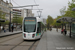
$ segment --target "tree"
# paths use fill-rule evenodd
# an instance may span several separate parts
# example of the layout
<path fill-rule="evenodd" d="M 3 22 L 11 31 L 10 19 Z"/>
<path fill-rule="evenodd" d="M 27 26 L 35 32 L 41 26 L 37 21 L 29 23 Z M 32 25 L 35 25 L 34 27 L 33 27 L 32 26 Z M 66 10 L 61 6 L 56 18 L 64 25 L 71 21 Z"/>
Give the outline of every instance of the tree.
<path fill-rule="evenodd" d="M 19 17 L 18 20 L 18 24 L 19 22 L 22 26 L 22 23 L 23 17 Z"/>
<path fill-rule="evenodd" d="M 5 15 L 7 14 L 3 13 L 3 12 L 0 8 L 0 17 L 1 19 L 5 19 Z"/>
<path fill-rule="evenodd" d="M 18 22 L 18 18 L 19 18 L 16 12 L 13 16 L 12 22 L 17 24 Z"/>
<path fill-rule="evenodd" d="M 23 17 L 17 15 L 17 14 L 18 13 L 14 14 L 14 16 L 12 20 L 12 22 L 17 24 L 18 23 L 22 24 Z"/>
<path fill-rule="evenodd" d="M 48 16 L 48 17 L 46 21 L 48 29 L 49 29 L 49 27 L 53 22 L 54 21 L 52 17 L 49 15 Z"/>
<path fill-rule="evenodd" d="M 65 14 L 66 6 L 64 6 L 64 7 L 60 9 L 60 14 L 63 16 Z"/>
<path fill-rule="evenodd" d="M 47 19 L 47 21 L 46 19 L 47 24 L 51 25 L 52 24 L 54 20 L 53 19 L 49 14 Z"/>
<path fill-rule="evenodd" d="M 14 16 L 12 20 L 13 23 L 16 23 L 16 31 L 17 29 L 17 24 L 21 24 L 22 26 L 22 23 L 23 17 L 17 15 L 17 14 L 18 13 L 14 14 Z"/>
<path fill-rule="evenodd" d="M 71 2 L 68 3 L 68 7 L 67 11 L 66 11 L 64 16 L 71 17 L 75 18 L 75 11 L 71 11 L 73 10 L 71 9 L 75 7 L 75 4 L 72 0 L 72 4 Z"/>
<path fill-rule="evenodd" d="M 56 22 L 56 26 L 59 26 L 60 28 L 61 24 L 62 23 L 58 23 Z M 57 19 L 64 17 L 62 16 L 57 16 L 56 21 L 59 20 Z"/>
<path fill-rule="evenodd" d="M 0 19 L 2 19 L 6 20 L 5 15 L 7 14 L 5 13 L 0 9 Z M 6 23 L 7 22 L 0 22 L 1 25 L 2 23 L 2 25 Z"/>
<path fill-rule="evenodd" d="M 53 24 L 52 25 L 56 27 L 57 26 L 59 26 L 60 28 L 61 24 L 62 23 L 57 23 L 56 21 L 60 18 L 62 18 L 62 16 L 57 16 L 57 18 L 55 18 Z"/>

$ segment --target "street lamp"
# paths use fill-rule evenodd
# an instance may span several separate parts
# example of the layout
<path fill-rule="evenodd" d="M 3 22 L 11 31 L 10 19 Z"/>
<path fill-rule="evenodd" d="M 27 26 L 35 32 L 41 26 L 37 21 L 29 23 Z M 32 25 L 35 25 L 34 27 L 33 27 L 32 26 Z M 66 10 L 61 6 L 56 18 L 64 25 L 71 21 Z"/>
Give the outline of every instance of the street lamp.
<path fill-rule="evenodd" d="M 36 12 L 40 12 L 38 13 L 40 19 L 41 15 L 41 12 L 43 11 L 38 11 Z M 39 14 L 40 13 L 40 16 Z"/>

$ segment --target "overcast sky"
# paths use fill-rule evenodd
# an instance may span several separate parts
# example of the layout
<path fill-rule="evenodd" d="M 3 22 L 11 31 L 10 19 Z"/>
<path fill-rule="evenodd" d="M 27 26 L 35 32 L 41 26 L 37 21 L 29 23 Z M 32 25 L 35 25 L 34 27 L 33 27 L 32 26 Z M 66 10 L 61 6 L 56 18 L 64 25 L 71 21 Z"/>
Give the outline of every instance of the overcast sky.
<path fill-rule="evenodd" d="M 35 5 L 35 2 L 34 1 L 36 1 L 36 4 L 39 4 L 38 8 L 37 6 L 36 7 L 33 7 L 33 9 L 36 9 L 39 8 L 39 9 L 44 9 L 42 10 L 42 14 L 41 14 L 42 18 L 47 18 L 48 15 L 52 16 L 53 18 L 56 18 L 57 16 L 62 15 L 60 13 L 60 9 L 63 8 L 64 6 L 66 6 L 66 8 L 68 7 L 68 1 L 70 1 L 71 2 L 71 0 L 11 0 L 12 5 L 13 4 L 13 6 L 17 6 L 20 5 L 20 6 L 24 6 L 24 5 Z M 38 16 L 38 14 L 37 14 L 37 10 L 33 10 L 33 12 L 35 14 L 35 16 Z M 3 0 L 6 1 L 6 0 Z M 28 7 L 31 8 L 31 7 Z M 17 5 L 17 4 L 19 4 Z M 8 1 L 9 1 L 9 0 Z M 17 4 L 16 3 L 17 3 Z"/>

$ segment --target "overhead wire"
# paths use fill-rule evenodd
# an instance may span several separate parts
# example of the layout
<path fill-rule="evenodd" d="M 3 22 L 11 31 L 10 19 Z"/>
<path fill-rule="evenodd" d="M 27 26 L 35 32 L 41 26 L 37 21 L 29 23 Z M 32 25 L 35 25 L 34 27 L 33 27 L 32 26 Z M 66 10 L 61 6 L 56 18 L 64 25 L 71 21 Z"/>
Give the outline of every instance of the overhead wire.
<path fill-rule="evenodd" d="M 16 5 L 21 6 L 13 0 L 12 0 Z M 34 7 L 32 6 L 31 6 L 32 8 Z M 23 8 L 25 9 L 24 6 Z"/>
<path fill-rule="evenodd" d="M 40 17 L 41 16 L 41 12 L 39 8 L 38 7 L 37 5 L 37 9 L 38 9 L 40 13 Z M 37 4 L 35 0 L 34 1 L 34 3 Z M 38 15 L 39 17 L 39 12 Z"/>
<path fill-rule="evenodd" d="M 12 0 L 16 5 L 21 6 L 18 4 L 13 0 Z M 24 9 L 25 9 L 25 8 L 24 7 Z"/>
<path fill-rule="evenodd" d="M 19 6 L 21 5 L 17 4 L 14 0 L 12 0 L 13 2 Z M 25 9 L 25 8 L 24 7 L 24 9 Z"/>
<path fill-rule="evenodd" d="M 21 6 L 13 0 L 12 0 L 16 5 Z M 34 1 L 34 4 L 35 2 L 36 6 L 37 4 L 35 0 Z M 38 8 L 38 5 L 37 8 L 39 11 L 41 10 Z M 33 7 L 32 8 L 33 10 Z M 42 12 L 40 12 L 40 13 L 41 13 Z M 39 16 L 39 13 L 38 14 Z"/>
<path fill-rule="evenodd" d="M 16 5 L 21 6 L 13 0 L 12 0 Z"/>
<path fill-rule="evenodd" d="M 35 0 L 34 1 L 34 3 L 37 4 Z M 38 11 L 39 9 L 37 5 Z"/>
<path fill-rule="evenodd" d="M 12 0 L 16 5 L 21 6 L 18 4 L 13 0 Z"/>

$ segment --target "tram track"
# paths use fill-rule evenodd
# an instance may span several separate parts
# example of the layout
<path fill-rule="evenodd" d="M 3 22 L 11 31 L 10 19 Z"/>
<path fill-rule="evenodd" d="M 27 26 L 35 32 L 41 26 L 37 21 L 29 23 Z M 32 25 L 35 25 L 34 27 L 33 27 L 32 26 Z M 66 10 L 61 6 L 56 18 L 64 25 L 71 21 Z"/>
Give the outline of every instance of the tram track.
<path fill-rule="evenodd" d="M 9 50 L 12 50 L 22 43 L 23 43 L 23 41 L 21 42 L 20 43 L 16 45 L 12 48 Z"/>
<path fill-rule="evenodd" d="M 4 39 L 6 40 L 0 41 L 0 43 L 1 43 L 14 39 L 18 37 L 23 36 L 19 34 L 19 36 L 13 35 L 12 34 L 13 37 L 11 38 L 7 37 L 5 37 L 10 39 Z M 4 37 L 0 39 L 0 40 L 6 38 Z M 10 35 L 10 37 L 11 37 L 11 36 Z M 14 37 L 14 36 L 15 36 L 16 37 Z"/>
<path fill-rule="evenodd" d="M 22 42 L 20 42 L 19 44 L 16 45 L 12 45 L 12 46 L 15 46 L 9 50 L 17 50 L 15 48 L 17 48 L 18 46 L 23 46 L 23 47 L 26 47 L 26 46 L 28 47 L 27 50 L 32 50 L 32 47 L 34 46 L 34 44 L 39 41 L 22 41 Z M 22 43 L 27 42 L 27 43 L 32 43 L 31 45 L 27 45 L 27 44 L 21 45 Z M 33 42 L 33 43 L 32 42 Z"/>
<path fill-rule="evenodd" d="M 32 50 L 31 49 L 36 42 L 35 40 L 33 44 L 32 44 L 28 50 Z"/>
<path fill-rule="evenodd" d="M 36 48 L 39 42 L 39 41 L 22 41 L 16 44 L 10 44 L 10 43 L 9 44 L 6 44 L 5 43 L 1 45 L 0 46 L 5 47 L 5 46 L 10 46 L 11 48 L 9 50 L 18 50 L 17 48 L 19 48 L 19 50 L 21 49 L 21 50 L 35 50 L 36 47 Z M 25 49 L 21 49 L 21 48 L 25 48 Z M 18 47 L 21 47 L 21 48 Z M 7 47 L 6 50 L 7 50 Z"/>
<path fill-rule="evenodd" d="M 0 41 L 0 50 L 35 50 L 36 46 L 37 46 L 39 41 L 31 41 L 27 40 L 23 41 L 22 34 L 18 34 L 16 35 L 7 37 L 1 38 L 0 39 L 1 40 L 3 41 Z"/>

